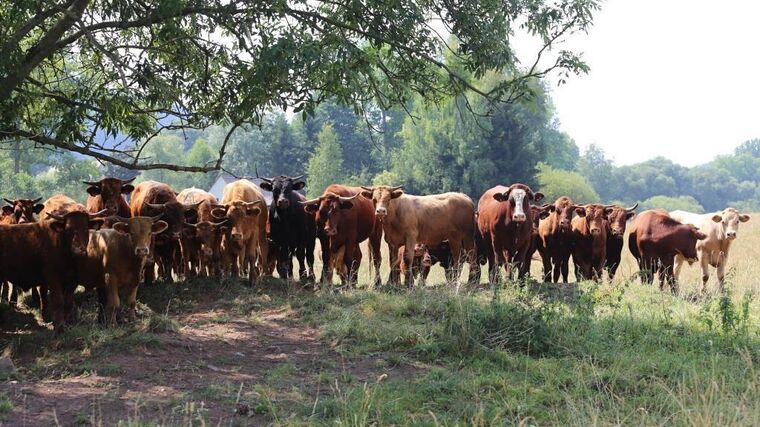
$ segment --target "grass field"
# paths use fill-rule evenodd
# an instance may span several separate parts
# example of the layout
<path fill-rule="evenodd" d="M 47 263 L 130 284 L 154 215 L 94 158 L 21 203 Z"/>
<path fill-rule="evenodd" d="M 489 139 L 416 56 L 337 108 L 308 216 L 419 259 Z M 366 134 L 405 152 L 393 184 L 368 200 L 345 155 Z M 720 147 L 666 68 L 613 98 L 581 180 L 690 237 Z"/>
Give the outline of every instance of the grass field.
<path fill-rule="evenodd" d="M 686 269 L 678 297 L 638 283 L 630 254 L 624 249 L 625 261 L 614 283 L 525 284 L 505 283 L 495 289 L 456 287 L 444 283 L 442 270 L 435 266 L 428 289 L 406 290 L 305 291 L 297 284 L 270 279 L 252 288 L 232 279 L 218 282 L 199 280 L 140 289 L 140 321 L 109 329 L 95 324 L 94 296 L 79 295 L 83 310 L 81 323 L 58 337 L 29 310 L 14 311 L 3 305 L 0 341 L 18 369 L 0 388 L 0 420 L 9 425 L 108 425 L 141 426 L 164 425 L 477 425 L 760 425 L 760 284 L 760 220 L 754 219 L 742 226 L 731 254 L 728 292 L 719 295 L 713 276 L 707 296 L 699 296 L 700 274 L 696 265 Z M 360 273 L 360 284 L 370 282 L 366 264 Z M 540 271 L 540 262 L 534 261 L 534 278 Z"/>

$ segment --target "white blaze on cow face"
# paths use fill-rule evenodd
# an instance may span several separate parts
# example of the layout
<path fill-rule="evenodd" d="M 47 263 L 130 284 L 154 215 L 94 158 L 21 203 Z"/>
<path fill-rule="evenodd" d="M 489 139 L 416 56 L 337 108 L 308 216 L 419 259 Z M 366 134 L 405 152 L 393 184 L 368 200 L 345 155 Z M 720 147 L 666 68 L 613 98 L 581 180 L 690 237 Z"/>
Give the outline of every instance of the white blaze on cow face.
<path fill-rule="evenodd" d="M 518 222 L 524 222 L 526 219 L 526 215 L 523 206 L 525 199 L 527 195 L 526 191 L 522 189 L 513 189 L 510 194 L 510 201 L 513 205 L 513 209 L 512 220 Z"/>

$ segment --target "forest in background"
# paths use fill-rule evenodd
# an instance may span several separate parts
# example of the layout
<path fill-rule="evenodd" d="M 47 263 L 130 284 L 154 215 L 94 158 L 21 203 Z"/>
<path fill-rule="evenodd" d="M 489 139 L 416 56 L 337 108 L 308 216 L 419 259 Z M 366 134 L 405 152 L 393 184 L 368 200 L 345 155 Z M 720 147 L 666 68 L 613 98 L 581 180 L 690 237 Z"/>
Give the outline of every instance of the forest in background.
<path fill-rule="evenodd" d="M 269 175 L 307 175 L 307 196 L 316 198 L 328 184 L 337 182 L 358 185 L 403 184 L 408 192 L 417 195 L 461 190 L 477 200 L 485 190 L 495 185 L 523 182 L 545 193 L 548 199 L 568 194 L 578 203 L 600 202 L 630 205 L 637 202 L 644 208 L 683 209 L 698 212 L 719 210 L 729 205 L 744 211 L 760 211 L 760 139 L 745 141 L 732 154 L 721 156 L 689 169 L 660 156 L 635 165 L 617 166 L 599 146 L 591 145 L 582 154 L 572 137 L 561 131 L 550 94 L 542 81 L 531 82 L 533 95 L 510 104 L 492 105 L 476 94 L 442 97 L 434 102 L 417 97 L 402 108 L 384 110 L 376 107 L 352 108 L 327 99 L 311 114 L 286 115 L 283 111 L 271 111 L 259 127 L 241 127 L 231 135 L 223 168 L 236 176 Z M 47 197 L 60 191 L 80 200 L 86 196 L 81 180 L 98 179 L 102 176 L 133 177 L 135 172 L 72 154 L 40 148 L 25 140 L 6 144 L 0 154 L 2 197 Z M 203 130 L 165 131 L 146 147 L 143 156 L 151 161 L 201 166 L 215 160 L 229 129 L 217 125 Z M 152 179 L 168 183 L 178 190 L 193 186 L 207 190 L 219 174 L 152 170 L 139 173 L 137 181 Z M 506 76 L 489 74 L 476 80 L 483 87 L 493 86 Z"/>

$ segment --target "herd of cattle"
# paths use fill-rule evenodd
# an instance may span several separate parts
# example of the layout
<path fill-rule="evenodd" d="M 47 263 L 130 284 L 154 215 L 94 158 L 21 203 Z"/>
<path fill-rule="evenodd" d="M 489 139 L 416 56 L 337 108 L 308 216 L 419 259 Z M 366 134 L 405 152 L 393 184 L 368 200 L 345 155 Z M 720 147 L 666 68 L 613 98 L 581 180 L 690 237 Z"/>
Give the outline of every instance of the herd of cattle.
<path fill-rule="evenodd" d="M 151 284 L 158 276 L 168 283 L 175 277 L 244 275 L 252 282 L 276 271 L 281 278 L 293 279 L 293 258 L 298 259 L 300 279 L 315 282 L 314 259 L 316 239 L 320 240 L 323 265 L 320 281 L 330 283 L 336 271 L 344 285 L 355 285 L 362 254 L 359 245 L 367 239 L 375 286 L 380 284 L 381 238 L 388 242 L 391 271 L 389 283 L 399 283 L 402 272 L 408 287 L 418 278 L 423 284 L 433 263 L 445 267 L 448 281 L 458 281 L 461 265 L 469 263 L 469 283 L 480 282 L 480 265 L 488 264 L 489 282 L 498 281 L 501 269 L 521 279 L 530 274 L 530 263 L 537 251 L 543 263 L 543 281 L 567 281 L 571 256 L 577 279 L 602 280 L 604 270 L 612 280 L 620 263 L 627 222 L 635 216 L 635 207 L 593 204 L 577 205 L 568 197 L 560 197 L 552 204 L 537 205 L 545 197 L 522 183 L 491 188 L 482 195 L 476 208 L 469 196 L 457 192 L 422 196 L 405 194 L 400 186 L 353 187 L 331 184 L 318 199 L 308 200 L 298 192 L 306 185 L 301 176 L 263 178 L 260 187 L 245 179 L 226 185 L 221 202 L 205 191 L 194 188 L 176 192 L 166 184 L 148 180 L 133 187 L 130 180 L 110 178 L 86 183 L 88 196 L 86 207 L 61 194 L 47 200 L 7 199 L 0 218 L 0 279 L 5 297 L 15 304 L 19 291 L 31 291 L 43 314 L 52 319 L 57 330 L 75 320 L 74 293 L 78 285 L 98 293 L 101 321 L 115 322 L 121 295 L 126 295 L 129 319 L 134 319 L 137 289 L 140 283 Z M 730 244 L 736 237 L 739 224 L 750 217 L 730 208 L 716 214 L 698 215 L 680 211 L 649 210 L 638 214 L 630 227 L 629 248 L 639 264 L 643 282 L 652 283 L 657 272 L 661 289 L 667 284 L 676 292 L 676 279 L 684 261 L 701 263 L 704 289 L 711 265 L 717 268 L 721 288 Z M 273 194 L 268 208 L 260 188 Z"/>

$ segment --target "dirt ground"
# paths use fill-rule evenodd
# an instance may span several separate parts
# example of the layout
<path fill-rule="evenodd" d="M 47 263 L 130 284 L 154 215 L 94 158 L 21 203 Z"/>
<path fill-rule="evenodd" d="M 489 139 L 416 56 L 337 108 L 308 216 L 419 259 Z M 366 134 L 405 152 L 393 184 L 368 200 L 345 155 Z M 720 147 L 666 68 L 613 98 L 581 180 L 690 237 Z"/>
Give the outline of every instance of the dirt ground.
<path fill-rule="evenodd" d="M 272 421 L 272 416 L 262 407 L 261 396 L 266 397 L 259 384 L 299 393 L 313 401 L 331 391 L 330 378 L 351 377 L 353 382 L 371 382 L 406 374 L 411 366 L 389 366 L 379 357 L 348 361 L 318 338 L 319 330 L 305 325 L 288 307 L 261 310 L 254 321 L 244 316 L 235 317 L 214 304 L 203 304 L 189 312 L 169 316 L 181 325 L 178 330 L 155 334 L 159 341 L 149 346 L 136 346 L 125 352 L 113 352 L 97 359 L 98 368 L 76 375 L 66 375 L 56 378 L 25 375 L 24 364 L 32 364 L 40 352 L 33 345 L 17 345 L 13 359 L 19 369 L 15 379 L 0 386 L 11 402 L 13 408 L 0 420 L 0 425 L 27 426 L 62 425 L 113 425 L 121 421 L 142 425 L 147 422 L 163 425 L 186 424 L 197 417 L 213 425 L 262 425 Z M 72 358 L 71 364 L 82 363 L 89 355 Z M 279 370 L 290 374 L 273 377 Z M 258 402 L 245 401 L 259 395 Z M 3 338 L 8 340 L 12 334 L 6 331 Z"/>

